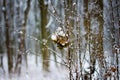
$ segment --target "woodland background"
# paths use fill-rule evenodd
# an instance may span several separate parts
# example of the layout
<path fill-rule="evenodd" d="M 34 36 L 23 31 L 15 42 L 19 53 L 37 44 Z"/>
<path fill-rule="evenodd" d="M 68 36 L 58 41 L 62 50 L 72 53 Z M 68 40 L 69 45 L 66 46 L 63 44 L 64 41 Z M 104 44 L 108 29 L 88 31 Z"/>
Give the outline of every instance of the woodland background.
<path fill-rule="evenodd" d="M 0 80 L 29 80 L 56 80 L 56 78 L 59 80 L 120 80 L 120 22 L 120 0 L 0 0 Z M 64 36 L 59 34 L 61 31 Z M 51 35 L 53 37 L 51 40 Z M 60 32 L 56 32 L 60 30 Z"/>

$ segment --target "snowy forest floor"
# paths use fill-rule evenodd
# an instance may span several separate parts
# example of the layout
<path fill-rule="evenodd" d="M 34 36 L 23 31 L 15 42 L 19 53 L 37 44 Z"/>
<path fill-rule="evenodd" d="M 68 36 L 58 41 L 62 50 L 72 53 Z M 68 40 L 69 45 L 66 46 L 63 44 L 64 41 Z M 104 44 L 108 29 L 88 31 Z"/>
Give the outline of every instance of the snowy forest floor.
<path fill-rule="evenodd" d="M 2 69 L 0 67 L 0 80 L 56 80 L 56 79 L 59 80 L 67 80 L 68 79 L 67 75 L 68 77 L 68 72 L 66 68 L 60 65 L 59 64 L 57 68 L 56 65 L 54 61 L 50 61 L 50 68 L 49 66 L 50 70 L 51 71 L 47 72 L 43 71 L 42 68 L 41 61 L 39 57 L 38 59 L 38 63 L 36 66 L 35 60 L 35 56 L 33 55 L 29 55 L 28 58 L 28 68 L 26 68 L 23 64 L 22 67 L 21 76 L 19 77 L 14 76 L 13 74 L 14 78 L 13 76 L 11 79 L 8 78 L 8 74 L 6 70 L 7 68 L 7 59 L 8 58 L 4 57 L 4 68 L 6 72 L 5 74 L 2 73 Z"/>

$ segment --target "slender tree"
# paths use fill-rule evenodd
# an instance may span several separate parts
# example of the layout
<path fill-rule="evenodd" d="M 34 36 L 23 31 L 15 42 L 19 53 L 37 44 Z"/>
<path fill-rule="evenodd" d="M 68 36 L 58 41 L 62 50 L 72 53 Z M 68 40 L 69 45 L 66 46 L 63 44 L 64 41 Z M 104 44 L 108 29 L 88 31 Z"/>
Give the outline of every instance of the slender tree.
<path fill-rule="evenodd" d="M 23 34 L 19 33 L 17 36 L 18 39 L 20 39 L 20 42 L 18 42 L 18 50 L 19 50 L 17 54 L 17 57 L 15 67 L 15 73 L 19 73 L 17 74 L 20 75 L 21 71 L 22 57 L 22 54 L 23 50 L 22 49 L 23 45 L 19 43 L 23 43 L 21 41 L 21 35 Z M 16 8 L 16 21 L 17 27 L 21 28 L 21 23 L 20 10 L 20 1 L 18 0 L 16 0 L 16 3 L 14 3 L 18 5 Z M 18 23 L 20 24 L 17 24 Z"/>
<path fill-rule="evenodd" d="M 72 38 L 73 38 L 72 34 L 73 36 L 73 32 L 72 31 L 74 27 L 73 13 L 73 6 L 72 8 L 73 4 L 73 0 L 64 0 L 64 6 L 65 14 L 64 12 L 65 16 L 65 21 L 64 19 L 65 23 L 64 24 L 66 25 L 64 25 L 66 29 L 66 33 L 68 34 L 68 41 L 69 43 Z M 70 44 L 68 47 L 67 60 L 68 58 L 68 64 L 69 68 L 68 66 L 69 72 L 69 80 L 72 80 L 73 79 L 72 68 L 72 61 L 73 58 L 72 55 L 73 57 L 72 53 L 73 51 Z"/>
<path fill-rule="evenodd" d="M 4 41 L 3 37 L 4 39 L 3 35 L 3 31 L 2 20 L 3 22 L 2 18 L 3 20 L 2 13 L 2 9 L 0 9 L 0 14 L 1 12 L 0 17 L 0 34 L 1 32 L 0 37 L 0 69 L 1 67 L 3 71 L 4 69 L 3 62 L 3 58 L 4 48 L 3 43 L 4 45 Z M 0 1 L 0 7 L 2 7 L 2 1 Z"/>
<path fill-rule="evenodd" d="M 49 71 L 48 67 L 49 69 L 49 52 L 47 46 L 48 48 L 48 41 L 47 43 L 48 37 L 48 33 L 46 28 L 47 22 L 47 13 L 48 15 L 47 6 L 49 4 L 45 4 L 45 1 L 43 0 L 38 0 L 39 2 L 40 9 L 40 13 L 41 23 L 40 21 L 41 27 L 41 36 L 42 42 L 41 46 L 42 52 L 42 57 L 43 59 L 42 58 L 43 62 L 42 66 L 43 64 L 43 68 L 45 71 Z"/>
<path fill-rule="evenodd" d="M 13 55 L 12 50 L 10 46 L 11 46 L 10 37 L 10 30 L 11 26 L 8 24 L 12 24 L 10 23 L 10 19 L 11 15 L 9 14 L 10 12 L 10 7 L 11 9 L 10 2 L 12 1 L 4 0 L 3 2 L 3 6 L 5 9 L 4 11 L 3 9 L 4 18 L 5 22 L 4 20 L 5 24 L 5 28 L 6 40 L 7 56 L 8 60 L 8 72 L 11 73 L 13 72 Z M 8 16 L 8 17 L 7 18 L 7 16 Z"/>
<path fill-rule="evenodd" d="M 24 52 L 26 51 L 25 41 L 26 27 L 27 23 L 28 15 L 30 8 L 30 4 L 31 0 L 29 0 L 25 3 L 27 3 L 27 6 L 23 14 L 24 16 L 23 21 L 24 21 L 22 24 L 22 18 L 21 17 L 23 16 L 20 15 L 21 11 L 20 13 L 21 7 L 20 7 L 20 1 L 18 0 L 16 0 L 16 4 L 18 4 L 19 5 L 17 8 L 16 6 L 17 14 L 16 12 L 17 18 L 17 22 L 15 23 L 19 22 L 20 23 L 16 25 L 19 26 L 21 29 L 20 33 L 18 35 L 19 40 L 20 38 L 19 47 L 19 53 L 17 55 L 17 59 L 15 67 L 15 72 L 19 73 L 18 74 L 19 76 L 21 72 L 22 58 L 22 54 L 24 54 L 25 53 L 25 58 L 26 64 L 27 66 L 27 54 Z"/>

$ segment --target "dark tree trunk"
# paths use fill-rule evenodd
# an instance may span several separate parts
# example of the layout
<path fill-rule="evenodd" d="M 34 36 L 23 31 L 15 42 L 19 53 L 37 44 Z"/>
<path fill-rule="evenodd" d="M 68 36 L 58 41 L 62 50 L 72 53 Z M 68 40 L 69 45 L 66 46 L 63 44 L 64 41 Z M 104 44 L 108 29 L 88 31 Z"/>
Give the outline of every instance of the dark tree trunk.
<path fill-rule="evenodd" d="M 8 72 L 11 73 L 13 72 L 13 56 L 12 51 L 10 45 L 11 47 L 10 40 L 10 27 L 11 29 L 10 22 L 10 16 L 9 11 L 10 13 L 9 9 L 10 11 L 10 1 L 6 0 L 3 1 L 3 7 L 6 9 L 4 10 L 3 11 L 5 23 L 5 27 L 6 41 L 7 54 L 8 64 Z M 8 17 L 7 18 L 7 16 L 8 16 Z"/>
<path fill-rule="evenodd" d="M 43 68 L 45 71 L 49 71 L 48 67 L 49 69 L 49 54 L 47 46 L 48 48 L 48 42 L 46 43 L 48 37 L 48 33 L 46 28 L 47 22 L 47 13 L 48 15 L 47 8 L 47 4 L 44 4 L 44 0 L 39 0 L 40 10 L 41 23 L 40 21 L 41 25 L 41 36 L 43 43 L 42 41 L 41 48 L 42 52 L 42 56 L 43 60 L 42 58 L 43 61 L 42 66 L 43 64 Z"/>
<path fill-rule="evenodd" d="M 3 64 L 3 55 L 5 50 L 4 47 L 4 40 L 3 37 L 4 39 L 3 31 L 2 20 L 3 22 L 2 18 L 3 19 L 2 13 L 2 9 L 0 9 L 0 69 L 1 67 L 4 73 L 5 73 L 4 67 Z M 0 7 L 2 7 L 2 1 L 0 1 Z"/>

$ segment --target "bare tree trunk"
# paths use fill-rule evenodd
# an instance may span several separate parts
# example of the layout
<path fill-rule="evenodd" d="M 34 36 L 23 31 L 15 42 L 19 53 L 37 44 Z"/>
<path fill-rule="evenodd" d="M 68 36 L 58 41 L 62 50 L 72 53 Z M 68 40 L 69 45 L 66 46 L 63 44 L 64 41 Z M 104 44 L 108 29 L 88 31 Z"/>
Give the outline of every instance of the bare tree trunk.
<path fill-rule="evenodd" d="M 21 72 L 22 56 L 23 52 L 23 48 L 24 44 L 23 46 L 21 38 L 22 38 L 22 33 L 19 33 L 18 33 L 17 37 L 20 41 L 18 43 L 18 50 L 19 50 L 16 56 L 17 56 L 15 66 L 15 71 L 14 72 L 18 74 L 19 76 Z M 16 7 L 16 16 L 15 14 L 16 18 L 16 24 L 17 28 L 20 28 L 21 29 L 21 24 L 23 23 L 21 23 L 20 10 L 20 1 L 18 0 L 16 0 L 15 4 L 19 5 Z M 23 32 L 22 31 L 22 30 L 19 31 Z"/>
<path fill-rule="evenodd" d="M 120 58 L 119 60 L 120 52 L 120 18 L 119 20 L 120 16 L 119 14 L 120 10 L 119 12 L 119 7 L 117 6 L 117 8 L 115 8 L 116 13 L 115 16 L 115 32 L 116 30 L 115 35 L 115 41 L 117 45 L 116 48 L 117 48 L 116 51 L 116 58 L 117 72 L 117 79 L 119 80 L 120 71 L 119 73 L 120 67 L 120 60 L 119 62 Z M 120 1 L 119 3 L 120 0 L 116 0 L 115 3 L 114 7 L 116 5 L 117 5 L 119 5 Z"/>
<path fill-rule="evenodd" d="M 35 14 L 34 12 L 35 22 L 35 26 L 38 28 L 36 29 L 40 28 L 40 24 L 38 24 L 39 20 L 38 19 L 37 12 L 38 14 L 38 4 L 37 6 L 38 1 L 36 0 L 34 2 L 34 10 Z M 36 53 L 35 59 L 36 65 L 38 65 L 38 56 L 40 51 L 39 47 L 40 49 L 40 42 L 39 45 L 37 41 L 35 44 L 36 47 L 36 51 L 35 49 Z M 36 36 L 40 41 L 40 35 L 36 35 Z"/>
<path fill-rule="evenodd" d="M 97 31 L 96 32 L 94 28 L 95 34 L 94 32 L 92 33 L 96 36 L 92 36 L 94 37 L 93 40 L 94 38 L 93 42 L 93 46 L 95 50 L 95 52 L 93 54 L 95 59 L 97 56 L 99 64 L 100 72 L 101 77 L 104 75 L 102 75 L 106 66 L 105 65 L 105 61 L 103 47 L 103 30 L 104 32 L 103 27 L 104 22 L 103 21 L 103 0 L 92 0 L 95 1 L 91 3 L 95 3 L 93 4 L 97 7 L 95 8 L 93 8 L 92 13 L 91 13 L 94 20 L 95 20 L 99 23 L 96 24 L 98 24 L 96 28 Z M 95 41 L 95 38 L 97 40 Z M 97 42 L 98 43 L 94 43 L 96 42 Z M 95 62 L 94 65 L 95 67 Z"/>
<path fill-rule="evenodd" d="M 40 9 L 41 15 L 40 13 L 41 17 L 40 15 L 41 19 L 41 23 L 40 21 L 41 25 L 41 36 L 43 43 L 42 41 L 41 47 L 42 51 L 43 65 L 42 63 L 43 67 L 43 68 L 45 71 L 49 71 L 48 67 L 49 69 L 49 54 L 47 46 L 48 46 L 48 42 L 46 42 L 48 37 L 48 33 L 46 28 L 47 22 L 47 13 L 48 15 L 47 8 L 47 4 L 43 4 L 45 3 L 44 0 L 39 0 Z"/>
<path fill-rule="evenodd" d="M 18 22 L 16 22 L 20 29 L 20 28 L 22 33 L 20 33 L 18 34 L 18 37 L 20 39 L 20 42 L 19 42 L 19 51 L 17 55 L 17 61 L 16 61 L 16 65 L 15 65 L 15 72 L 17 72 L 19 76 L 21 72 L 21 64 L 22 64 L 22 54 L 24 54 L 25 56 L 26 65 L 27 65 L 27 54 L 25 53 L 25 50 L 26 50 L 26 46 L 25 46 L 25 34 L 26 34 L 27 17 L 28 18 L 28 14 L 30 9 L 30 2 L 31 2 L 31 0 L 29 0 L 27 1 L 27 6 L 25 10 L 23 15 L 24 15 L 24 18 L 23 18 L 24 23 L 21 22 L 22 20 L 21 20 L 21 16 L 20 16 L 20 1 L 19 0 L 16 0 L 17 5 L 19 5 L 18 7 L 16 7 L 16 10 L 17 10 L 16 16 L 17 15 L 17 20 Z M 18 23 L 19 22 L 19 24 Z M 22 25 L 22 26 L 21 26 Z M 24 53 L 25 53 L 25 54 Z"/>
<path fill-rule="evenodd" d="M 10 28 L 10 24 L 9 26 L 10 22 L 10 19 L 9 21 L 10 16 L 8 9 L 9 10 L 10 10 L 9 7 L 10 9 L 9 4 L 10 6 L 10 1 L 4 0 L 3 3 L 3 7 L 6 9 L 4 10 L 3 11 L 5 23 L 5 27 L 6 39 L 6 45 L 7 51 L 8 65 L 8 72 L 11 73 L 13 72 L 13 55 L 11 49 L 11 48 L 10 45 L 11 47 L 10 40 L 10 32 L 9 34 Z M 8 15 L 9 17 L 7 17 Z"/>
<path fill-rule="evenodd" d="M 69 43 L 71 39 L 72 41 L 73 37 L 72 35 L 73 35 L 72 31 L 74 27 L 74 23 L 73 16 L 74 12 L 73 14 L 73 9 L 72 5 L 73 7 L 72 3 L 73 5 L 73 0 L 64 0 L 64 4 L 65 14 L 65 25 L 64 25 L 66 29 L 66 33 L 68 34 L 68 41 Z M 73 53 L 73 49 L 70 47 L 73 45 L 69 45 L 68 48 L 67 58 L 68 60 L 68 64 L 69 68 L 68 66 L 69 72 L 69 80 L 73 80 L 72 67 L 73 54 L 71 53 Z M 71 17 L 71 18 L 70 19 L 70 17 Z"/>
<path fill-rule="evenodd" d="M 82 24 L 84 24 L 84 28 L 86 32 L 85 38 L 86 42 L 86 46 L 84 47 L 88 48 L 89 53 L 90 57 L 89 55 L 90 59 L 90 67 L 92 66 L 93 68 L 93 63 L 91 62 L 95 62 L 95 60 L 94 56 L 91 52 L 91 43 L 92 45 L 91 40 L 91 36 L 92 38 L 91 31 L 91 26 L 90 22 L 91 18 L 90 17 L 89 4 L 89 2 L 91 1 L 87 0 L 82 1 L 85 3 L 83 3 L 84 9 L 84 16 L 83 14 L 84 19 L 84 23 Z M 92 80 L 91 68 L 90 68 L 90 72 L 86 73 L 85 74 L 84 80 L 85 78 L 85 80 L 88 79 L 87 77 L 89 77 L 90 80 Z M 88 75 L 88 73 L 89 73 L 89 74 Z"/>
<path fill-rule="evenodd" d="M 0 69 L 1 67 L 4 73 L 5 73 L 4 67 L 3 64 L 3 55 L 5 50 L 4 47 L 5 42 L 4 41 L 4 36 L 3 31 L 2 20 L 3 22 L 2 18 L 3 20 L 2 11 L 0 8 Z M 2 1 L 0 1 L 0 7 L 2 7 Z"/>
<path fill-rule="evenodd" d="M 99 24 L 98 27 L 99 27 L 98 30 L 99 28 L 98 33 L 99 31 L 98 36 L 98 53 L 97 51 L 99 59 L 101 67 L 101 68 L 105 68 L 104 58 L 103 45 L 103 23 L 104 25 L 103 20 L 103 0 L 97 0 L 97 2 L 96 3 L 100 10 L 97 14 L 96 12 L 96 17 L 98 17 L 97 20 Z M 103 74 L 103 72 L 100 73 Z M 102 69 L 101 71 L 103 71 Z"/>
<path fill-rule="evenodd" d="M 119 0 L 112 1 L 110 0 L 109 3 L 110 9 L 110 13 L 109 11 L 110 15 L 110 19 L 109 24 L 111 24 L 110 27 L 111 36 L 112 42 L 111 40 L 112 46 L 112 54 L 115 56 L 112 56 L 113 58 L 112 62 L 113 60 L 113 64 L 115 64 L 117 69 L 117 72 L 115 78 L 118 80 L 119 80 L 119 72 L 120 74 L 119 69 L 119 62 L 120 64 L 119 59 L 119 52 L 118 51 L 120 47 L 120 36 L 119 38 L 120 34 L 120 29 L 119 16 L 120 18 L 119 13 L 119 9 L 118 4 L 119 6 Z"/>
<path fill-rule="evenodd" d="M 26 37 L 25 39 L 26 33 L 26 28 L 28 16 L 30 8 L 30 4 L 31 0 L 27 0 L 27 6 L 24 12 L 24 20 L 23 18 L 24 22 L 22 25 L 23 31 L 22 29 L 23 35 L 22 33 L 21 40 L 22 40 L 21 43 L 22 47 L 23 45 L 22 49 L 25 54 L 24 56 L 25 58 L 26 65 L 28 68 L 27 59 L 27 54 L 25 53 L 26 49 L 25 41 Z"/>

